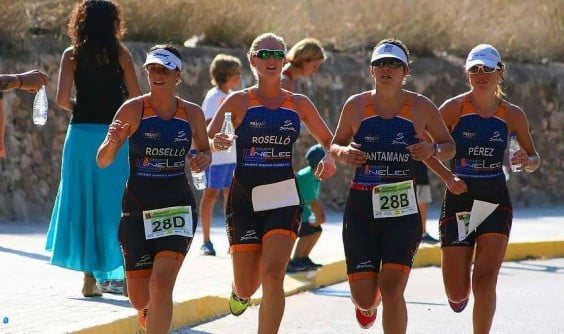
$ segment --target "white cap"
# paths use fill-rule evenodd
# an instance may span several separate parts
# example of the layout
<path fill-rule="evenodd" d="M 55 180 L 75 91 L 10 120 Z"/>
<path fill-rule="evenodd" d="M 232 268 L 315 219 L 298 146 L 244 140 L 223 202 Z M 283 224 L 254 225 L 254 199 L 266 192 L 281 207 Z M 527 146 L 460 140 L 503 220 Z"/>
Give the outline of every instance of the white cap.
<path fill-rule="evenodd" d="M 479 44 L 471 50 L 467 57 L 465 67 L 467 71 L 472 67 L 476 65 L 481 65 L 494 68 L 501 62 L 501 57 L 496 49 L 492 45 L 488 44 Z"/>
<path fill-rule="evenodd" d="M 158 64 L 162 65 L 171 70 L 177 69 L 181 70 L 181 62 L 179 58 L 171 52 L 165 49 L 157 49 L 147 53 L 147 57 L 145 62 L 143 66 L 146 66 L 150 64 Z"/>
<path fill-rule="evenodd" d="M 409 66 L 406 53 L 398 46 L 394 44 L 390 43 L 384 43 L 374 48 L 371 59 L 371 63 L 379 59 L 386 58 L 394 58 L 400 60 L 407 66 Z"/>

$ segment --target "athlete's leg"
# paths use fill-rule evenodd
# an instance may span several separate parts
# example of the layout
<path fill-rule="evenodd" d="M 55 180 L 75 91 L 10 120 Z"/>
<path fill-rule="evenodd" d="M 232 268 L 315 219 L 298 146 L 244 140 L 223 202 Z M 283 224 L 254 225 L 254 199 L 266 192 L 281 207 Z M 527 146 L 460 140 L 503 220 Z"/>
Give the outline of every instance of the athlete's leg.
<path fill-rule="evenodd" d="M 403 270 L 385 268 L 389 264 L 384 264 L 379 276 L 379 284 L 382 297 L 383 308 L 382 321 L 384 333 L 405 333 L 407 326 L 407 310 L 404 295 L 405 288 L 408 280 L 409 274 L 407 267 L 399 265 L 391 265 L 394 266 L 402 267 Z"/>
<path fill-rule="evenodd" d="M 421 222 L 423 234 L 426 234 L 427 232 L 426 228 L 427 214 L 427 203 L 418 203 L 418 207 L 421 219 Z"/>
<path fill-rule="evenodd" d="M 128 295 L 130 302 L 134 308 L 138 311 L 148 307 L 149 301 L 149 276 L 143 276 L 139 277 L 133 276 L 129 276 L 127 279 L 127 283 Z"/>
<path fill-rule="evenodd" d="M 309 255 L 308 251 L 311 247 L 310 246 L 314 235 L 306 235 L 308 236 L 299 237 L 297 241 L 294 253 L 293 259 L 294 259 L 305 257 Z"/>
<path fill-rule="evenodd" d="M 321 235 L 321 231 L 317 231 L 310 237 L 312 237 L 305 255 L 303 256 L 307 258 L 318 241 Z"/>
<path fill-rule="evenodd" d="M 504 257 L 508 242 L 508 238 L 504 235 L 500 234 L 488 234 L 478 238 L 476 249 L 476 256 L 472 278 L 472 287 L 475 300 L 473 312 L 473 318 L 474 334 L 482 334 L 489 333 L 496 307 L 496 289 L 498 274 Z"/>
<path fill-rule="evenodd" d="M 165 334 L 169 331 L 172 315 L 173 303 L 172 298 L 172 294 L 177 275 L 181 266 L 184 256 L 177 253 L 175 257 L 170 256 L 173 252 L 166 251 L 157 254 L 153 267 L 152 273 L 149 281 L 150 299 L 148 307 L 149 310 L 147 320 L 147 332 L 153 334 Z M 165 256 L 161 255 L 168 254 Z"/>
<path fill-rule="evenodd" d="M 441 248 L 442 254 L 442 261 L 441 265 L 445 290 L 448 299 L 453 302 L 458 303 L 468 298 L 470 291 L 470 276 L 472 263 L 473 247 L 460 247 L 445 247 Z"/>
<path fill-rule="evenodd" d="M 279 326 L 284 312 L 285 304 L 285 299 L 283 287 L 283 283 L 286 269 L 293 246 L 294 240 L 289 236 L 281 234 L 273 234 L 263 239 L 262 260 L 262 282 L 263 296 L 259 311 L 259 319 L 258 334 L 274 334 L 278 332 Z"/>
<path fill-rule="evenodd" d="M 244 299 L 251 297 L 261 284 L 260 274 L 261 270 L 261 253 L 260 248 L 258 250 L 246 251 L 240 251 L 232 252 L 232 260 L 234 277 L 233 288 L 234 291 L 237 296 Z"/>
<path fill-rule="evenodd" d="M 200 203 L 200 217 L 202 228 L 204 243 L 210 241 L 210 230 L 212 218 L 213 207 L 216 201 L 219 190 L 211 188 L 204 189 Z"/>
<path fill-rule="evenodd" d="M 224 188 L 223 189 L 223 199 L 224 209 L 224 213 L 226 212 L 227 202 L 228 197 L 229 199 L 229 194 L 230 188 L 228 187 Z"/>
<path fill-rule="evenodd" d="M 365 311 L 377 308 L 381 301 L 381 296 L 378 284 L 378 273 L 374 272 L 362 272 L 349 275 L 349 284 L 351 292 L 351 298 L 354 305 L 359 309 Z"/>

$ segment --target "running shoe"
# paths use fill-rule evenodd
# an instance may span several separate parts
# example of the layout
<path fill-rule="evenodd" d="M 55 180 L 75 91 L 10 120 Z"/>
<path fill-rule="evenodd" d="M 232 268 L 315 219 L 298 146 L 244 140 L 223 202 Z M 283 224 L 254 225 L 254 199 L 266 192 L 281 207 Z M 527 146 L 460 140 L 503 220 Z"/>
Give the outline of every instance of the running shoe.
<path fill-rule="evenodd" d="M 459 313 L 463 311 L 467 305 L 469 298 L 466 298 L 466 299 L 460 302 L 456 303 L 457 302 L 448 301 L 451 308 L 454 312 Z"/>
<path fill-rule="evenodd" d="M 436 239 L 429 234 L 428 233 L 424 233 L 422 237 L 421 242 L 425 243 L 434 244 L 439 242 L 440 241 Z"/>
<path fill-rule="evenodd" d="M 308 266 L 308 267 L 312 269 L 316 269 L 321 267 L 324 265 L 316 263 L 312 261 L 309 257 L 303 257 L 305 258 L 301 258 L 301 262 Z"/>
<path fill-rule="evenodd" d="M 146 325 L 148 313 L 148 308 L 145 308 L 141 310 L 138 310 L 138 319 L 140 327 L 144 330 L 146 329 Z"/>
<path fill-rule="evenodd" d="M 122 295 L 124 294 L 124 289 L 125 285 L 124 280 L 107 280 L 97 284 L 101 291 L 105 293 L 117 294 Z"/>
<path fill-rule="evenodd" d="M 203 243 L 200 249 L 200 255 L 205 256 L 215 256 L 216 254 L 216 252 L 211 241 L 209 241 Z"/>
<path fill-rule="evenodd" d="M 291 259 L 288 263 L 286 271 L 286 273 L 296 273 L 302 271 L 306 271 L 310 269 L 311 268 L 300 260 L 302 259 Z"/>
<path fill-rule="evenodd" d="M 376 309 L 369 310 L 367 311 L 363 311 L 357 308 L 355 308 L 357 322 L 361 328 L 366 329 L 371 328 L 374 323 L 376 319 L 376 315 L 377 311 Z"/>
<path fill-rule="evenodd" d="M 246 299 L 238 297 L 233 291 L 229 300 L 229 307 L 231 314 L 235 315 L 236 316 L 240 316 L 248 308 L 250 300 L 250 298 L 246 298 Z"/>

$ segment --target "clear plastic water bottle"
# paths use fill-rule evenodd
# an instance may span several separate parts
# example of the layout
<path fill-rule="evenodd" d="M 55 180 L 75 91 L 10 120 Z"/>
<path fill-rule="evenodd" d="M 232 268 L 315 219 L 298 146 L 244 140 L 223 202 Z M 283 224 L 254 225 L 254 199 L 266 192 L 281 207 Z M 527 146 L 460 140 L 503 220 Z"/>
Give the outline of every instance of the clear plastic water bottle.
<path fill-rule="evenodd" d="M 202 190 L 206 189 L 207 183 L 205 170 L 198 172 L 192 171 L 191 174 L 194 187 L 198 190 Z M 199 152 L 195 149 L 191 149 L 190 151 L 190 155 L 193 159 L 198 153 Z"/>
<path fill-rule="evenodd" d="M 48 108 L 48 101 L 44 84 L 37 92 L 33 104 L 33 121 L 35 125 L 43 126 L 47 122 Z"/>
<path fill-rule="evenodd" d="M 221 133 L 225 134 L 232 138 L 235 136 L 235 132 L 234 127 L 232 123 L 232 116 L 231 112 L 226 112 L 225 114 L 224 121 L 221 128 Z M 225 150 L 230 153 L 235 143 L 235 140 L 233 140 L 232 145 L 227 149 Z"/>
<path fill-rule="evenodd" d="M 522 171 L 521 165 L 515 165 L 511 164 L 511 160 L 513 156 L 517 151 L 521 149 L 520 145 L 517 139 L 517 137 L 515 133 L 510 134 L 509 145 L 509 156 L 510 164 L 512 172 L 516 173 Z"/>

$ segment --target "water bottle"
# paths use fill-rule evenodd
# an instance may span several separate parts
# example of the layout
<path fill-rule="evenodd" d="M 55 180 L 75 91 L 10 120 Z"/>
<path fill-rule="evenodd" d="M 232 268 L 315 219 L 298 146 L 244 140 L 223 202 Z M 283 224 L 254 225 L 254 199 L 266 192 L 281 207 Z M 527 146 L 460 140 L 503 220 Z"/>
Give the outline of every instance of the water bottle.
<path fill-rule="evenodd" d="M 192 171 L 191 174 L 194 187 L 198 190 L 204 190 L 207 185 L 206 174 L 204 169 L 203 171 L 199 172 Z M 190 149 L 190 155 L 193 159 L 198 153 L 197 149 L 192 149 L 191 151 Z"/>
<path fill-rule="evenodd" d="M 221 128 L 221 133 L 228 135 L 231 138 L 233 138 L 235 134 L 234 125 L 233 127 L 232 121 L 231 112 L 226 112 L 225 114 L 224 121 Z M 234 146 L 235 142 L 233 139 L 232 145 L 227 149 L 226 150 L 227 152 L 231 152 L 233 146 Z"/>
<path fill-rule="evenodd" d="M 38 91 L 34 99 L 33 106 L 33 121 L 35 125 L 43 126 L 47 122 L 48 108 L 48 101 L 44 84 Z"/>
<path fill-rule="evenodd" d="M 515 165 L 511 164 L 511 160 L 515 152 L 516 152 L 521 149 L 520 145 L 518 141 L 515 133 L 510 134 L 509 147 L 509 156 L 510 164 L 512 172 L 516 173 L 522 171 L 521 165 Z"/>

